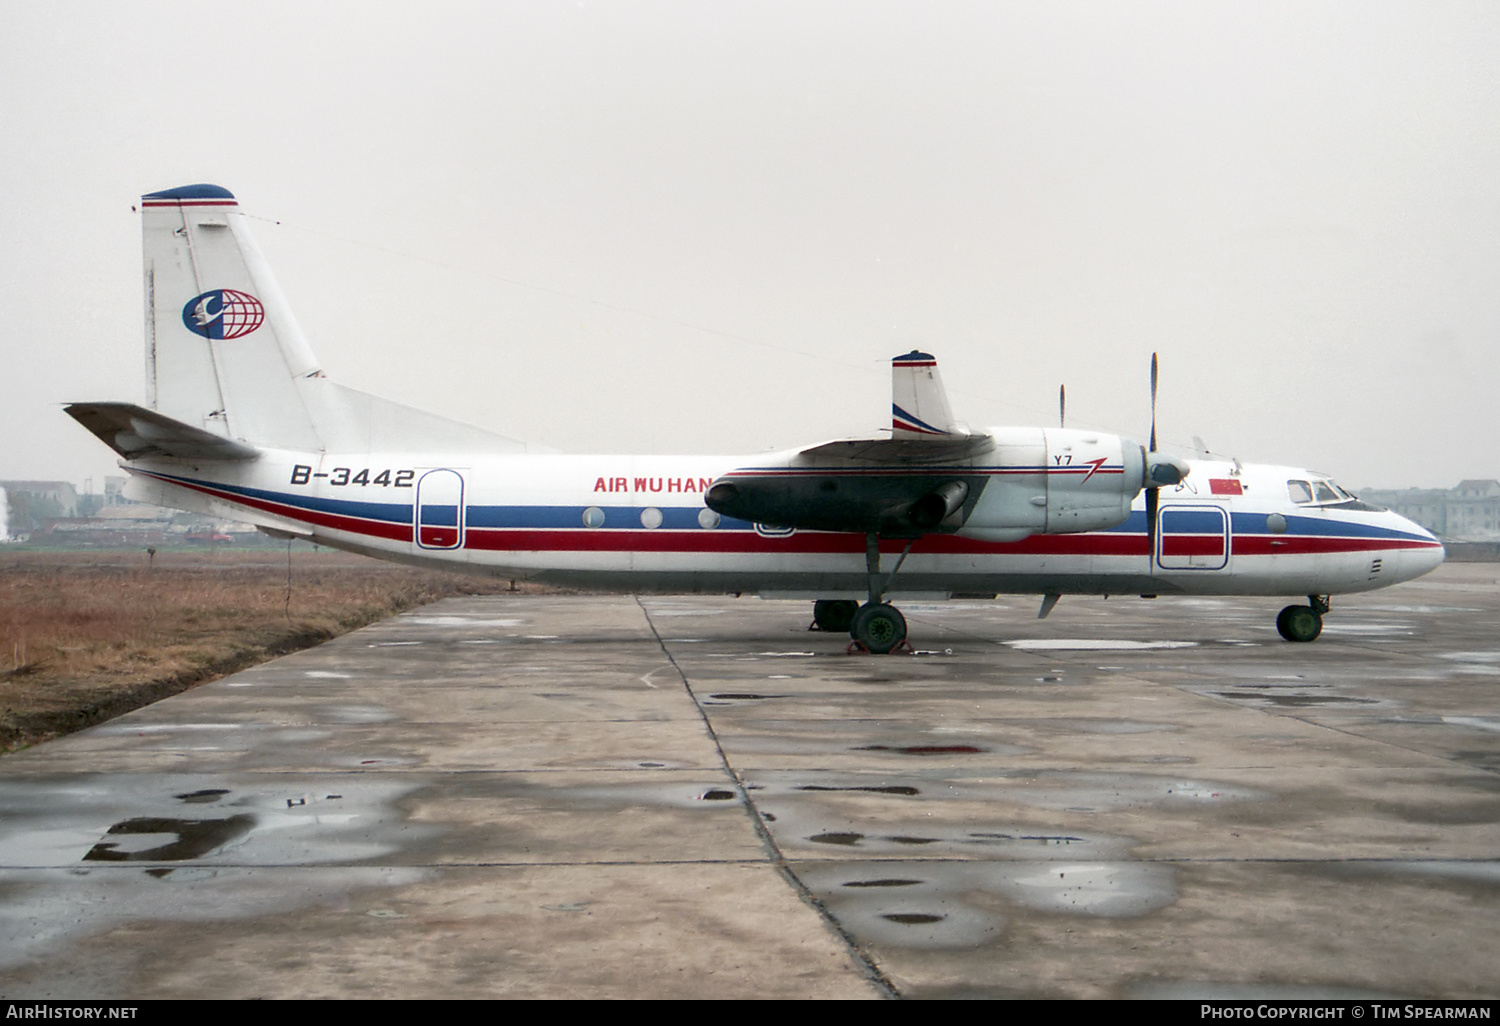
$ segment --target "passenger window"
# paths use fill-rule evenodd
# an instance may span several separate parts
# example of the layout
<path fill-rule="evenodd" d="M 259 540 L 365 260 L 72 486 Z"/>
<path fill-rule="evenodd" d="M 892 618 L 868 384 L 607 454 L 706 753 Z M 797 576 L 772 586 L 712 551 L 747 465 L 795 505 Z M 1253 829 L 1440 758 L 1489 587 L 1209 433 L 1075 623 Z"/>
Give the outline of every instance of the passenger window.
<path fill-rule="evenodd" d="M 1298 504 L 1307 504 L 1313 502 L 1313 494 L 1310 486 L 1307 482 L 1298 480 L 1288 480 L 1288 490 L 1291 500 Z"/>

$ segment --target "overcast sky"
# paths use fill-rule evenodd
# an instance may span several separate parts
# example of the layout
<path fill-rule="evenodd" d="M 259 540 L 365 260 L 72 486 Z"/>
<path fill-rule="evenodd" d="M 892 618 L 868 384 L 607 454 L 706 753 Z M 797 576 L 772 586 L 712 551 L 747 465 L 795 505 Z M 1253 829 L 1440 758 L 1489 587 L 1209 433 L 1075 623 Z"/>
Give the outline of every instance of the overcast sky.
<path fill-rule="evenodd" d="M 143 400 L 139 194 L 204 181 L 234 190 L 329 375 L 355 387 L 574 452 L 759 452 L 889 427 L 889 357 L 919 347 L 938 355 L 956 415 L 974 425 L 1056 424 L 1058 384 L 1067 383 L 1069 423 L 1146 438 L 1150 353 L 1161 352 L 1160 434 L 1169 447 L 1200 435 L 1216 453 L 1322 469 L 1350 487 L 1449 486 L 1466 477 L 1500 477 L 1500 3 L 1434 2 L 753 2 L 193 3 L 4 2 L 0 18 L 0 478 L 87 478 L 117 472 L 110 452 L 61 412 L 67 400 Z"/>

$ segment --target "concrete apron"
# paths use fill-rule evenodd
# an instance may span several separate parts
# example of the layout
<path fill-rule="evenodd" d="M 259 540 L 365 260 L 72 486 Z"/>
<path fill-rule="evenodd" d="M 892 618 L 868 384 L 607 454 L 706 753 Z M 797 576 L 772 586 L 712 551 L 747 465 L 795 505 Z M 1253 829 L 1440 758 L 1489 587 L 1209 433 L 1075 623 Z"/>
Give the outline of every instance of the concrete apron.
<path fill-rule="evenodd" d="M 807 604 L 724 598 L 498 597 L 450 600 L 213 683 L 91 730 L 0 760 L 0 994 L 14 998 L 295 997 L 1488 996 L 1500 985 L 1500 704 L 1500 596 L 1491 571 L 1453 565 L 1396 591 L 1337 601 L 1318 643 L 1289 646 L 1274 635 L 1275 601 L 1067 599 L 1039 624 L 1030 600 L 906 605 L 919 657 L 845 656 L 845 638 L 806 632 Z"/>

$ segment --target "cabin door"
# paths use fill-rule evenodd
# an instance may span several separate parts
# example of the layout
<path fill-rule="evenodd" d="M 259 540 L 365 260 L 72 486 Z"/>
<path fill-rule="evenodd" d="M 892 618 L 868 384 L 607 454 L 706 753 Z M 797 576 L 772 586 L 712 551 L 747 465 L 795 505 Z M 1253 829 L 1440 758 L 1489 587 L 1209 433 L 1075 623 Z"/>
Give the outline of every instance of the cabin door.
<path fill-rule="evenodd" d="M 464 483 L 461 475 L 454 470 L 438 469 L 425 472 L 418 481 L 416 499 L 416 541 L 419 549 L 448 550 L 461 548 L 463 544 L 464 524 Z"/>
<path fill-rule="evenodd" d="M 1227 567 L 1230 550 L 1229 518 L 1224 508 L 1213 506 L 1163 506 L 1159 512 L 1158 548 L 1156 555 L 1156 567 L 1165 570 L 1215 570 Z"/>

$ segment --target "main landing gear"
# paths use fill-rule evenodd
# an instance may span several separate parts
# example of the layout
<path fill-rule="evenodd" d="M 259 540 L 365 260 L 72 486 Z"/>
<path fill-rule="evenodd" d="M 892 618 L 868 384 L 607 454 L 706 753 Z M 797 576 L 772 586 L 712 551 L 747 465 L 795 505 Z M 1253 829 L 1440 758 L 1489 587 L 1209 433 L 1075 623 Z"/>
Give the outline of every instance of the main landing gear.
<path fill-rule="evenodd" d="M 1276 622 L 1278 631 L 1285 640 L 1292 642 L 1311 642 L 1320 635 L 1322 628 L 1322 616 L 1330 610 L 1327 597 L 1309 596 L 1309 606 L 1294 605 L 1285 607 L 1279 614 Z"/>
<path fill-rule="evenodd" d="M 871 602 L 861 606 L 855 617 L 849 632 L 855 643 L 873 654 L 887 654 L 905 644 L 907 635 L 907 625 L 903 615 L 894 606 L 881 602 Z"/>
<path fill-rule="evenodd" d="M 850 630 L 860 607 L 858 602 L 851 600 L 819 600 L 814 603 L 813 624 L 809 629 L 832 633 L 844 633 Z"/>
<path fill-rule="evenodd" d="M 840 633 L 847 630 L 853 640 L 851 652 L 857 647 L 874 654 L 887 654 L 903 646 L 907 637 L 907 623 L 900 611 L 882 600 L 883 594 L 915 542 L 910 542 L 889 575 L 882 577 L 879 568 L 879 536 L 872 532 L 867 534 L 866 558 L 869 581 L 869 601 L 862 606 L 852 600 L 818 600 L 814 606 L 814 623 L 810 629 Z"/>

